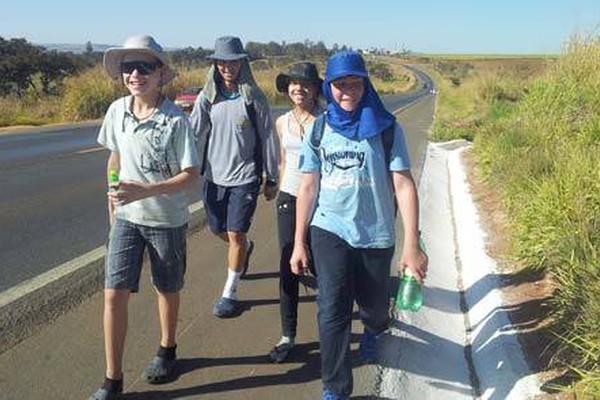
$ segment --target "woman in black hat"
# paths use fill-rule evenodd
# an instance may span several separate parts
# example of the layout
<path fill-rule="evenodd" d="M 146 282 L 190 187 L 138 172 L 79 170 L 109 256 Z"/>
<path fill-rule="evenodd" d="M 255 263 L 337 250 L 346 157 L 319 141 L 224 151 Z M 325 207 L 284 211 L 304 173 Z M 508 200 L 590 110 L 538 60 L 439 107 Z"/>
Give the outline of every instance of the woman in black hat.
<path fill-rule="evenodd" d="M 288 66 L 286 72 L 278 75 L 276 79 L 276 86 L 278 91 L 287 94 L 292 104 L 292 109 L 276 120 L 276 130 L 278 134 L 281 148 L 280 181 L 280 190 L 277 200 L 277 210 L 278 230 L 280 249 L 280 283 L 279 283 L 282 336 L 278 343 L 269 354 L 272 361 L 278 363 L 283 362 L 294 345 L 297 323 L 297 315 L 299 296 L 299 279 L 298 275 L 293 274 L 290 268 L 290 259 L 294 245 L 296 200 L 301 174 L 298 168 L 298 158 L 305 132 L 309 132 L 316 116 L 323 111 L 318 102 L 322 81 L 314 64 L 307 62 L 299 62 Z"/>

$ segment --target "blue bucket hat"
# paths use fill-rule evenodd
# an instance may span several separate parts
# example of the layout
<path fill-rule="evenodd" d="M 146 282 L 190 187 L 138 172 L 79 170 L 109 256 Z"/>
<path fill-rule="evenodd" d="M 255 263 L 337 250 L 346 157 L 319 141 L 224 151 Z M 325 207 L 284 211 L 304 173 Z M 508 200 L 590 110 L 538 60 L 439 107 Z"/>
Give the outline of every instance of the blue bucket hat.
<path fill-rule="evenodd" d="M 346 76 L 359 76 L 367 79 L 368 75 L 364 60 L 360 54 L 352 51 L 342 51 L 333 55 L 328 61 L 326 69 L 325 78 L 326 84 Z"/>
<path fill-rule="evenodd" d="M 213 54 L 207 57 L 207 58 L 215 60 L 219 60 L 228 61 L 238 60 L 248 58 L 248 55 L 245 51 L 240 38 L 232 36 L 224 36 L 216 39 L 215 44 L 215 50 Z"/>

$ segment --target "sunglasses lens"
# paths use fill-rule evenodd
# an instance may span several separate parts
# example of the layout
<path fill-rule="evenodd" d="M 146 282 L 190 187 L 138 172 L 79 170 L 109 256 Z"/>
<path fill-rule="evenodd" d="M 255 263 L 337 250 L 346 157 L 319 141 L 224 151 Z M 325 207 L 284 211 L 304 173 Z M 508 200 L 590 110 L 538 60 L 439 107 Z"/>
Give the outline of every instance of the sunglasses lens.
<path fill-rule="evenodd" d="M 144 75 L 148 75 L 155 71 L 159 64 L 140 61 L 134 61 L 132 62 L 125 62 L 121 64 L 121 69 L 122 73 L 132 74 L 134 70 L 137 70 L 139 74 Z"/>

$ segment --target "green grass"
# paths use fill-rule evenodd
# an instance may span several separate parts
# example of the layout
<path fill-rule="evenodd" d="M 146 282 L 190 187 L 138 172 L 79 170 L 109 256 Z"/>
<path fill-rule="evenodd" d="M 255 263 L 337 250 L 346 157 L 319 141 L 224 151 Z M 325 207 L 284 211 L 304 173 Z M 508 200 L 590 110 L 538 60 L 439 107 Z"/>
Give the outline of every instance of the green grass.
<path fill-rule="evenodd" d="M 511 256 L 525 269 L 546 271 L 552 279 L 554 289 L 551 300 L 554 331 L 560 343 L 554 359 L 556 363 L 570 367 L 579 374 L 581 380 L 568 390 L 594 398 L 600 398 L 600 244 L 600 72 L 600 40 L 596 37 L 574 38 L 561 57 L 543 74 L 532 80 L 515 81 L 510 75 L 480 81 L 476 90 L 457 89 L 440 98 L 441 108 L 445 115 L 439 124 L 451 125 L 455 116 L 477 121 L 470 133 L 479 164 L 490 185 L 500 192 L 511 230 Z M 478 107 L 472 105 L 480 101 L 485 105 Z M 462 135 L 461 130 L 454 130 L 455 135 Z"/>

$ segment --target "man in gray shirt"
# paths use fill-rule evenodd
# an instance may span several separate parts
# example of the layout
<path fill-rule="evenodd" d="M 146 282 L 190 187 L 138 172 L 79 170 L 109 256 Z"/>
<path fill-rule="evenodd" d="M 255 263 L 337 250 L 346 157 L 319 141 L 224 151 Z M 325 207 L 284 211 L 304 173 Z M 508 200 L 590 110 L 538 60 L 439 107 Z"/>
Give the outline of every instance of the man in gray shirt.
<path fill-rule="evenodd" d="M 246 238 L 257 203 L 257 198 L 264 180 L 263 193 L 267 200 L 273 199 L 277 193 L 279 153 L 277 137 L 273 132 L 273 123 L 266 97 L 257 85 L 252 75 L 247 55 L 239 38 L 227 36 L 216 39 L 214 54 L 210 57 L 214 62 L 209 71 L 204 88 L 198 97 L 191 115 L 192 126 L 197 136 L 203 182 L 203 196 L 208 222 L 212 232 L 228 243 L 228 276 L 221 298 L 216 301 L 213 307 L 213 315 L 222 318 L 236 317 L 242 310 L 237 295 L 237 287 L 240 279 L 246 273 L 254 244 Z"/>

